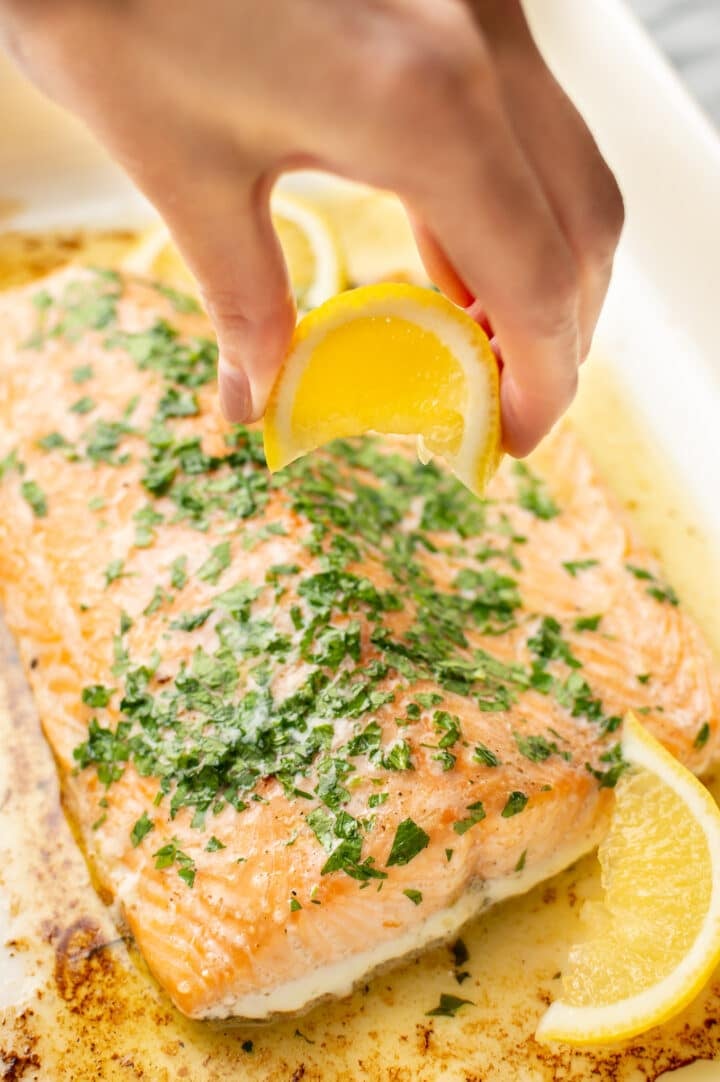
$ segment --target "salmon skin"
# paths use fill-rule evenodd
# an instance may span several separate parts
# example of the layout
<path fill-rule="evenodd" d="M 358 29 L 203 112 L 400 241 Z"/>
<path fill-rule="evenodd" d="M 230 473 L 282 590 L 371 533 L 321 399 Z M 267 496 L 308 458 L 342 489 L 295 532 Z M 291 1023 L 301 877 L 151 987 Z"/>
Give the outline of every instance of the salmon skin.
<path fill-rule="evenodd" d="M 606 821 L 613 786 L 624 768 L 619 743 L 621 717 L 629 707 L 688 767 L 702 772 L 718 750 L 720 686 L 710 651 L 647 551 L 635 540 L 572 430 L 560 430 L 531 465 L 506 463 L 481 502 L 436 464 L 420 465 L 407 441 L 375 438 L 341 441 L 271 477 L 265 468 L 260 433 L 222 422 L 216 407 L 215 348 L 196 303 L 172 290 L 108 271 L 70 270 L 1 298 L 0 453 L 0 596 L 23 657 L 63 782 L 64 797 L 102 892 L 132 932 L 153 974 L 180 1010 L 192 1018 L 258 1017 L 303 1010 L 323 996 L 344 994 L 370 971 L 450 935 L 485 905 L 522 890 L 566 865 L 596 842 Z"/>

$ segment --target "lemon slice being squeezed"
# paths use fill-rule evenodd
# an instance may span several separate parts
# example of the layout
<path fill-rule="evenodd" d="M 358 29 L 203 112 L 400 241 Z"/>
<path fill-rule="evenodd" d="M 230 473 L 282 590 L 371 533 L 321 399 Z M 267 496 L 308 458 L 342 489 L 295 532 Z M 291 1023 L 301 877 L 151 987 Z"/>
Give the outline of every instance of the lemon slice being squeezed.
<path fill-rule="evenodd" d="M 436 292 L 415 285 L 384 283 L 363 287 L 340 294 L 307 315 L 298 323 L 291 347 L 271 393 L 265 420 L 265 453 L 271 471 L 336 438 L 372 432 L 418 435 L 420 455 L 439 454 L 470 490 L 481 494 L 501 459 L 498 364 L 484 331 L 463 311 Z"/>
<path fill-rule="evenodd" d="M 583 912 L 590 936 L 571 950 L 568 968 L 563 975 L 563 994 L 542 1017 L 535 1036 L 541 1041 L 560 1041 L 575 1045 L 605 1043 L 635 1036 L 679 1013 L 699 992 L 720 960 L 720 809 L 704 786 L 648 733 L 632 715 L 627 716 L 621 750 L 632 771 L 619 779 L 610 829 L 599 850 L 604 896 L 602 902 L 588 902 Z"/>

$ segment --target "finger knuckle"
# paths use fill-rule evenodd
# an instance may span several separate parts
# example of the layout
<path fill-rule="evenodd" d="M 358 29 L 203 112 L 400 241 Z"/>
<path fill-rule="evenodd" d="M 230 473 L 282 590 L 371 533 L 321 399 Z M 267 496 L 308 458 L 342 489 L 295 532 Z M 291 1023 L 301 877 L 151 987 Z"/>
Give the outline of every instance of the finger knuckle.
<path fill-rule="evenodd" d="M 449 15 L 439 13 L 432 19 L 406 28 L 399 40 L 403 43 L 394 51 L 392 79 L 398 91 L 404 93 L 411 91 L 435 99 L 449 97 L 455 99 L 466 91 L 468 87 L 482 80 L 486 70 L 486 57 L 482 42 L 477 33 L 471 33 L 465 17 L 453 12 Z"/>
<path fill-rule="evenodd" d="M 529 283 L 529 299 L 526 305 L 526 317 L 531 329 L 544 337 L 562 337 L 573 334 L 577 329 L 581 283 L 579 267 L 569 248 L 559 245 L 552 253 L 545 251 L 539 260 Z"/>
<path fill-rule="evenodd" d="M 623 229 L 625 218 L 624 200 L 618 185 L 609 169 L 604 167 L 604 175 L 597 186 L 591 205 L 587 211 L 579 228 L 579 248 L 585 261 L 592 266 L 605 267 L 611 263 Z"/>

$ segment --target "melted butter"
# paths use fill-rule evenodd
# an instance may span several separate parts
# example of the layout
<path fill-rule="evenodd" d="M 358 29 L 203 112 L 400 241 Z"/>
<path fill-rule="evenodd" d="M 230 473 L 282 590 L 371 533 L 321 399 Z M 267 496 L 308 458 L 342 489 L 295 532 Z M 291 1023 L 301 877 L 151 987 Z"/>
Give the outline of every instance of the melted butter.
<path fill-rule="evenodd" d="M 583 370 L 579 394 L 570 415 L 603 476 L 631 517 L 639 534 L 658 556 L 686 608 L 693 614 L 720 658 L 720 564 L 716 545 L 703 524 L 702 512 L 687 499 L 682 482 L 668 454 L 651 439 L 623 391 L 613 370 L 600 358 L 593 358 Z"/>
<path fill-rule="evenodd" d="M 458 984 L 450 950 L 441 947 L 367 984 L 346 999 L 319 1006 L 303 1018 L 257 1026 L 189 1021 L 178 1014 L 162 996 L 135 950 L 121 939 L 92 887 L 87 869 L 61 810 L 54 766 L 8 636 L 0 630 L 0 839 L 3 896 L 9 917 L 0 955 L 0 971 L 19 988 L 17 1004 L 0 1019 L 0 1065 L 15 1063 L 16 1078 L 83 1082 L 144 1077 L 161 1082 L 184 1078 L 223 1082 L 278 1082 L 290 1079 L 319 1082 L 341 1079 L 463 1082 L 475 1078 L 496 1082 L 642 1082 L 694 1060 L 720 1059 L 720 971 L 681 1016 L 631 1042 L 608 1049 L 543 1049 L 532 1039 L 537 1020 L 558 989 L 570 944 L 581 934 L 581 902 L 600 893 L 596 859 L 591 855 L 523 896 L 510 899 L 471 922 L 462 933 L 470 958 L 461 968 L 470 975 Z M 651 445 L 607 369 L 600 363 L 589 366 L 573 416 L 601 471 L 629 511 L 640 533 L 659 553 L 671 579 L 720 652 L 720 593 L 709 543 L 660 449 Z M 409 263 L 407 230 L 391 201 L 374 204 L 354 194 L 347 205 L 337 199 L 330 208 L 341 235 L 357 253 L 351 267 L 357 278 L 379 277 Z M 128 252 L 131 236 L 84 236 L 71 256 L 93 262 L 109 261 L 107 243 L 114 244 L 114 262 Z M 453 1018 L 428 1018 L 443 991 L 472 1001 Z M 49 240 L 49 262 L 18 266 L 13 281 L 28 281 L 63 261 Z M 676 1082 L 717 1080 L 718 1064 L 698 1063 Z M 720 799 L 720 777 L 713 788 Z M 378 238 L 391 236 L 385 248 Z"/>

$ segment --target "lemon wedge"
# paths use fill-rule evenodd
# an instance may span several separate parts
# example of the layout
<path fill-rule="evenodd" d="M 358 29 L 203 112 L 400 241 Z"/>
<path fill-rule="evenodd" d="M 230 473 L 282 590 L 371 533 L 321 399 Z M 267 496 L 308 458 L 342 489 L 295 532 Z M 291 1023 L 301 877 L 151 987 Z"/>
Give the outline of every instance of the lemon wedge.
<path fill-rule="evenodd" d="M 563 996 L 543 1015 L 535 1035 L 540 1042 L 561 1041 L 574 1045 L 605 1043 L 635 1036 L 675 1015 L 697 995 L 720 960 L 720 809 L 704 786 L 642 727 L 633 715 L 627 715 L 621 749 L 632 769 L 617 782 L 615 806 L 609 831 L 599 850 L 604 897 L 601 903 L 587 902 L 583 914 L 589 927 L 589 939 L 573 947 L 563 981 Z"/>
<path fill-rule="evenodd" d="M 340 251 L 331 227 L 322 215 L 308 202 L 283 194 L 273 194 L 271 205 L 273 222 L 281 244 L 299 308 L 303 310 L 317 306 L 341 290 L 345 281 Z M 174 244 L 165 226 L 159 224 L 142 234 L 137 245 L 124 259 L 124 269 L 129 272 L 157 279 L 175 287 L 197 291 L 196 283 Z"/>
<path fill-rule="evenodd" d="M 298 325 L 287 357 L 272 390 L 265 418 L 265 450 L 269 468 L 274 471 L 335 438 L 371 432 L 419 435 L 421 455 L 441 454 L 458 478 L 473 491 L 480 494 L 500 461 L 499 377 L 496 359 L 484 331 L 464 312 L 435 291 L 412 285 L 384 283 L 344 292 L 308 314 Z"/>

